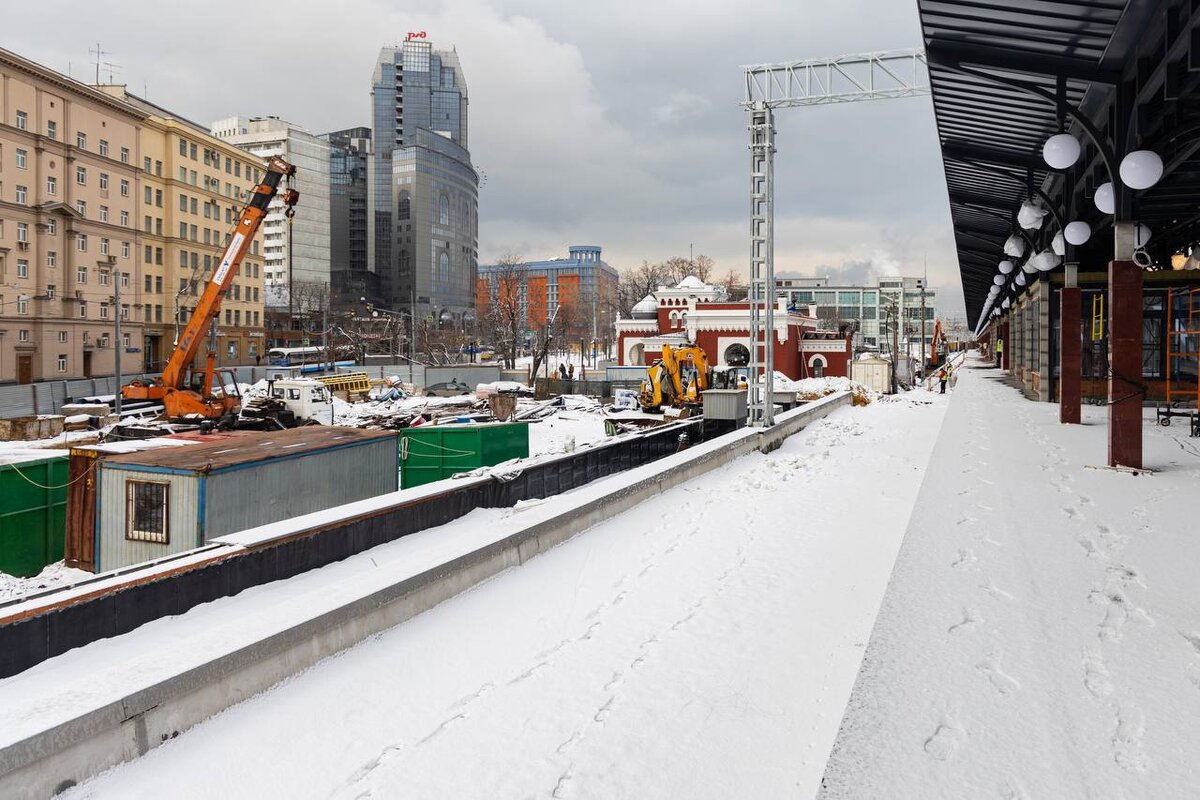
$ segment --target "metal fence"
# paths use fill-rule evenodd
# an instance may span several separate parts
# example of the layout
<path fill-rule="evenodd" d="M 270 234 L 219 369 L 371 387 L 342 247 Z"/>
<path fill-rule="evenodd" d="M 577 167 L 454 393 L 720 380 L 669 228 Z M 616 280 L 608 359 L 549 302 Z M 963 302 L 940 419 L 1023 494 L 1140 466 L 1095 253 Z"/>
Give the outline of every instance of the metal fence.
<path fill-rule="evenodd" d="M 641 380 L 570 380 L 537 378 L 535 384 L 535 399 L 546 399 L 552 396 L 568 394 L 584 395 L 609 400 L 615 397 L 615 389 L 628 389 L 638 391 L 641 386 Z"/>

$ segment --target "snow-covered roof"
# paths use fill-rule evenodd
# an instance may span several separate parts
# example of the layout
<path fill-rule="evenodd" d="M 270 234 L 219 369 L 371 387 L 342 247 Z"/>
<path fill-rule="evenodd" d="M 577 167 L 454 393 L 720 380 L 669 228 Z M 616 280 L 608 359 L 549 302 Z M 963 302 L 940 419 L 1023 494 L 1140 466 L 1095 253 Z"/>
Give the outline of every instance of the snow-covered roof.
<path fill-rule="evenodd" d="M 677 284 L 676 288 L 685 289 L 695 289 L 702 290 L 712 288 L 696 276 L 690 275 L 684 278 Z"/>
<path fill-rule="evenodd" d="M 649 294 L 636 304 L 631 310 L 631 316 L 634 318 L 651 318 L 657 315 L 658 302 L 653 294 Z"/>

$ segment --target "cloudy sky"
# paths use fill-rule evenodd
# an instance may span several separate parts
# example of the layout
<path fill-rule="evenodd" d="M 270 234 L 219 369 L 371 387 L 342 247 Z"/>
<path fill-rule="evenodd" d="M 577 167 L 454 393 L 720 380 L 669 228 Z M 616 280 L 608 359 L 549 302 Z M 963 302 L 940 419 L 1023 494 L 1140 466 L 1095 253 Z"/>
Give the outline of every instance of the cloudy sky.
<path fill-rule="evenodd" d="M 740 66 L 920 45 L 915 0 L 759 0 L 754 3 L 707 0 L 398 0 L 166 3 L 159 0 L 111 0 L 104 4 L 46 0 L 23 6 L 21 25 L 0 33 L 1 46 L 87 81 L 95 77 L 92 49 L 99 42 L 120 83 L 200 123 L 235 114 L 273 114 L 299 122 L 315 133 L 369 123 L 369 80 L 380 45 L 400 42 L 409 31 L 425 31 L 436 47 L 458 49 L 470 92 L 471 156 L 487 177 L 480 196 L 480 259 L 487 263 L 510 251 L 533 259 L 563 254 L 571 243 L 599 244 L 617 268 L 688 253 L 689 244 L 716 259 L 720 270 L 746 271 L 748 244 L 748 159 Z M 920 274 L 924 259 L 943 312 L 963 313 L 933 114 L 927 97 L 781 111 L 778 117 L 776 270 L 855 279 L 871 274 Z"/>

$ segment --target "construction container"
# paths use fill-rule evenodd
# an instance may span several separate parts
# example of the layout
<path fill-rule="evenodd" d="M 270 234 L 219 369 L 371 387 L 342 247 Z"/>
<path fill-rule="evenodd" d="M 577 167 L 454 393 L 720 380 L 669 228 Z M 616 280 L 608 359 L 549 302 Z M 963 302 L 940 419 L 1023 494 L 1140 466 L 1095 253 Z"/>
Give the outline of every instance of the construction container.
<path fill-rule="evenodd" d="M 408 488 L 447 478 L 485 466 L 492 466 L 512 459 L 529 457 L 528 422 L 425 426 L 400 430 L 401 487 Z"/>
<path fill-rule="evenodd" d="M 863 385 L 874 392 L 885 394 L 891 392 L 891 362 L 876 356 L 861 356 L 852 362 L 851 371 L 851 379 L 855 382 Z"/>
<path fill-rule="evenodd" d="M 233 439 L 139 452 L 100 460 L 97 466 L 97 524 L 96 571 L 106 571 L 193 549 L 219 536 L 395 491 L 398 483 L 396 433 L 323 426 L 307 426 L 286 431 L 255 433 Z"/>
<path fill-rule="evenodd" d="M 703 414 L 706 419 L 742 421 L 743 425 L 748 416 L 748 391 L 744 389 L 709 389 L 702 392 Z"/>
<path fill-rule="evenodd" d="M 70 448 L 66 514 L 66 537 L 64 559 L 67 566 L 96 572 L 95 549 L 96 540 L 97 466 L 102 459 L 165 447 L 176 447 L 203 442 L 210 443 L 248 435 L 246 431 L 214 431 L 207 434 L 189 432 L 142 439 L 129 439 Z"/>
<path fill-rule="evenodd" d="M 39 574 L 47 565 L 63 558 L 68 462 L 66 452 L 54 450 L 25 450 L 0 454 L 0 572 L 20 577 L 30 577 Z"/>

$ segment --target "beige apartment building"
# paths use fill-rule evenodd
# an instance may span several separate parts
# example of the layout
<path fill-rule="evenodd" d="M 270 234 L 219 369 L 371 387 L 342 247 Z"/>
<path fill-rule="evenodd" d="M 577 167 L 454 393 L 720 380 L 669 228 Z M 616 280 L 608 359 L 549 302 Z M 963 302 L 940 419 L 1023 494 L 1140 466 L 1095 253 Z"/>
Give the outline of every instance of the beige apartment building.
<path fill-rule="evenodd" d="M 138 172 L 136 165 L 139 131 L 147 115 L 100 92 L 0 48 L 0 382 L 65 379 L 111 374 L 119 356 L 125 375 L 141 369 L 142 322 L 135 312 L 141 305 L 142 270 L 135 255 Z M 116 341 L 114 327 L 118 313 L 122 320 L 122 341 Z"/>
<path fill-rule="evenodd" d="M 144 344 L 148 369 L 158 370 L 170 355 L 177 332 L 183 328 L 220 259 L 234 225 L 252 187 L 260 181 L 265 164 L 261 158 L 210 135 L 208 130 L 134 95 L 119 85 L 98 88 L 146 115 L 139 129 L 140 182 L 136 220 L 142 276 Z M 221 366 L 254 363 L 257 356 L 265 356 L 263 332 L 263 262 L 259 235 L 224 300 L 217 327 L 216 360 Z M 207 354 L 207 340 L 199 358 Z"/>

